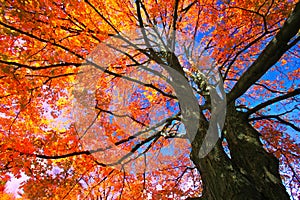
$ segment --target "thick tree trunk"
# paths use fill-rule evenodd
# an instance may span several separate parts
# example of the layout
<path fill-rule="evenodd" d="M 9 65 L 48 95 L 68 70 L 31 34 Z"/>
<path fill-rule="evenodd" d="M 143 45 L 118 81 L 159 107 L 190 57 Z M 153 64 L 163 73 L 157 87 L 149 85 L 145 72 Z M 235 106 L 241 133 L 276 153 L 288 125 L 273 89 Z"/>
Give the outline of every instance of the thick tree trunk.
<path fill-rule="evenodd" d="M 214 148 L 206 157 L 201 159 L 192 157 L 192 159 L 195 164 L 197 168 L 200 172 L 204 188 L 203 196 L 202 199 L 211 200 L 228 199 L 232 200 L 247 199 L 262 199 L 262 197 L 255 187 L 244 175 L 237 170 L 236 166 L 234 166 L 230 160 L 224 152 L 221 146 L 221 142 L 219 141 Z"/>
<path fill-rule="evenodd" d="M 200 199 L 215 200 L 229 199 L 232 200 L 256 200 L 260 199 L 265 200 L 269 199 L 272 200 L 288 200 L 289 196 L 286 191 L 281 181 L 279 173 L 279 162 L 273 155 L 266 152 L 259 138 L 259 134 L 247 121 L 243 114 L 239 112 L 238 113 L 233 106 L 228 108 L 225 127 L 224 136 L 228 142 L 230 151 L 231 158 L 225 153 L 220 140 L 218 142 L 207 156 L 203 158 L 199 158 L 198 154 L 203 138 L 206 133 L 206 128 L 199 129 L 199 132 L 192 144 L 191 158 L 201 175 L 204 188 L 203 196 Z M 205 123 L 201 125 L 205 128 Z"/>

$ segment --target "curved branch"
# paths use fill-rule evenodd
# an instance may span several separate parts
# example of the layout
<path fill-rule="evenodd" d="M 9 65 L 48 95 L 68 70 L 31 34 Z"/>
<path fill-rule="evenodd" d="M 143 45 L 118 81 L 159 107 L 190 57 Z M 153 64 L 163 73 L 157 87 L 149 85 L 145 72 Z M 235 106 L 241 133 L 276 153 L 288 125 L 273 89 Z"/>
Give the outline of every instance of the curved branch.
<path fill-rule="evenodd" d="M 263 108 L 270 105 L 285 99 L 287 99 L 291 97 L 293 97 L 300 94 L 300 88 L 298 88 L 291 92 L 284 95 L 279 96 L 269 100 L 265 102 L 260 104 L 253 108 L 248 111 L 247 114 L 249 116 L 254 113 Z"/>
<path fill-rule="evenodd" d="M 11 61 L 0 60 L 0 64 L 1 63 L 9 65 L 14 65 L 18 67 L 19 68 L 25 68 L 33 70 L 39 70 L 53 68 L 57 67 L 74 66 L 78 67 L 82 65 L 84 65 L 84 63 L 78 63 L 66 62 L 54 64 L 42 66 L 32 66 Z"/>
<path fill-rule="evenodd" d="M 299 132 L 300 132 L 300 128 L 296 126 L 290 122 L 284 120 L 277 115 L 262 115 L 264 116 L 256 117 L 249 119 L 249 121 L 263 120 L 266 119 L 273 119 L 271 118 L 278 120 L 278 122 L 279 122 L 286 125 L 291 127 L 293 129 Z"/>
<path fill-rule="evenodd" d="M 292 47 L 291 43 L 289 43 L 292 38 L 297 34 L 300 28 L 300 2 L 298 2 L 295 7 L 295 8 L 285 22 L 283 26 L 280 30 L 262 52 L 256 60 L 242 75 L 239 80 L 234 86 L 228 95 L 227 102 L 230 103 L 235 100 L 241 96 L 257 81 L 280 59 L 282 55 Z"/>
<path fill-rule="evenodd" d="M 146 130 L 140 131 L 135 134 L 124 139 L 118 141 L 113 144 L 116 146 L 118 146 L 122 144 L 130 141 L 136 138 L 144 133 L 151 131 L 163 125 L 162 129 L 158 131 L 154 134 L 138 143 L 134 146 L 133 147 L 130 152 L 123 157 L 118 161 L 116 163 L 108 164 L 101 163 L 96 160 L 95 161 L 98 165 L 103 166 L 110 166 L 117 165 L 117 164 L 125 159 L 133 153 L 137 151 L 140 147 L 154 140 L 156 140 L 161 137 L 162 137 L 162 133 L 166 128 L 172 124 L 173 120 L 178 120 L 179 118 L 180 113 L 179 113 L 174 116 L 166 119 L 158 123 L 154 126 L 147 128 Z M 31 154 L 18 151 L 17 151 L 13 149 L 7 149 L 7 150 L 19 152 L 21 156 L 22 155 L 33 156 L 38 158 L 47 159 L 54 159 L 52 160 L 66 158 L 75 156 L 84 155 L 91 155 L 98 152 L 102 152 L 108 150 L 112 148 L 113 147 L 109 146 L 105 148 L 99 148 L 91 150 L 87 150 L 79 151 L 68 153 L 61 155 L 53 155 L 35 154 Z"/>
<path fill-rule="evenodd" d="M 40 42 L 45 43 L 49 43 L 66 51 L 69 52 L 75 56 L 80 59 L 84 59 L 84 57 L 80 55 L 68 48 L 60 44 L 58 44 L 49 40 L 46 40 L 35 35 L 24 31 L 15 27 L 11 26 L 0 21 L 0 25 L 1 25 L 6 28 L 17 32 L 21 34 L 25 35 L 33 39 L 35 39 Z"/>
<path fill-rule="evenodd" d="M 260 83 L 256 83 L 252 84 L 255 85 L 260 86 L 269 91 L 273 93 L 285 94 L 285 92 L 272 89 L 265 85 Z"/>

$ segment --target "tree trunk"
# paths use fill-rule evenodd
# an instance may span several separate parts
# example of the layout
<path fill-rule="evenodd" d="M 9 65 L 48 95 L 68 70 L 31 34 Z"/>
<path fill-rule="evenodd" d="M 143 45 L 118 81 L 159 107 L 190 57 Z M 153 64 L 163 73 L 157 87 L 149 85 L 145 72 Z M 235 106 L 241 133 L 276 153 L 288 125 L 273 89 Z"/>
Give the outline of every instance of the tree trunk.
<path fill-rule="evenodd" d="M 259 137 L 259 133 L 248 123 L 246 117 L 241 112 L 237 112 L 233 105 L 227 109 L 226 121 L 224 129 L 224 136 L 229 144 L 230 158 L 225 152 L 222 146 L 220 139 L 209 154 L 203 158 L 199 158 L 198 153 L 203 139 L 206 133 L 207 128 L 202 128 L 208 125 L 202 122 L 196 138 L 192 143 L 191 159 L 195 164 L 201 175 L 204 190 L 203 195 L 200 199 L 211 200 L 227 199 L 234 200 L 256 200 L 260 199 L 265 200 L 288 200 L 289 196 L 286 191 L 282 183 L 279 173 L 279 163 L 278 159 L 264 149 Z"/>

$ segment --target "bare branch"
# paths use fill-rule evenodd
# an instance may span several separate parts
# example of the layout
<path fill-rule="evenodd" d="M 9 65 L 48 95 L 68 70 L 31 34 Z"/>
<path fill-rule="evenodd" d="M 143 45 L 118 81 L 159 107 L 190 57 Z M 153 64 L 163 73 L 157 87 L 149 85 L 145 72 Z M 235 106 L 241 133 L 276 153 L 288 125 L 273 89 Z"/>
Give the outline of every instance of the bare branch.
<path fill-rule="evenodd" d="M 247 114 L 249 117 L 252 114 L 265 107 L 280 101 L 286 99 L 293 97 L 300 94 L 300 89 L 298 88 L 291 92 L 284 95 L 279 96 L 269 100 L 265 102 L 260 104 L 253 108 L 248 111 Z"/>
<path fill-rule="evenodd" d="M 285 125 L 289 126 L 293 129 L 299 132 L 300 132 L 300 128 L 294 125 L 294 124 L 283 119 L 280 116 L 276 115 L 263 115 L 259 117 L 250 118 L 249 121 L 254 121 L 268 119 L 272 119 L 272 118 L 277 120 L 279 122 Z"/>

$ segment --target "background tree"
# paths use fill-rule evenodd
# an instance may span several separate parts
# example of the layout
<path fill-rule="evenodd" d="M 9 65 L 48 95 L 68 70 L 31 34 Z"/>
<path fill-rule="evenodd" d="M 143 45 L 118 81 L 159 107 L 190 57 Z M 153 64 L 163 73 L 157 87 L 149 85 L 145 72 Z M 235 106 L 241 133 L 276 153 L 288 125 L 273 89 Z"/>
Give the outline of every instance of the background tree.
<path fill-rule="evenodd" d="M 113 1 L 34 1 L 1 1 L 0 32 L 1 47 L 0 58 L 1 109 L 0 120 L 1 153 L 0 158 L 1 178 L 6 182 L 10 176 L 19 177 L 24 173 L 29 178 L 22 185 L 24 199 L 130 199 L 176 199 L 192 197 L 203 199 L 288 199 L 287 187 L 291 196 L 299 196 L 299 143 L 295 140 L 299 129 L 298 109 L 299 78 L 299 48 L 300 4 L 295 1 L 256 0 L 238 1 L 178 1 L 138 0 L 134 2 L 129 0 Z M 206 157 L 199 157 L 199 151 L 207 131 L 212 110 L 207 87 L 199 77 L 198 65 L 210 70 L 213 66 L 222 76 L 226 93 L 227 104 L 225 125 L 219 139 Z M 167 72 L 155 64 L 170 66 L 189 81 L 199 102 L 200 118 L 195 139 L 190 141 L 184 135 L 181 107 L 173 88 L 161 75 L 168 76 Z M 156 41 L 149 41 L 149 35 L 142 33 L 141 43 L 143 48 L 133 48 L 119 52 L 113 63 L 111 51 L 134 46 L 128 34 L 139 28 L 147 28 L 155 31 L 161 29 L 155 36 L 172 45 L 178 42 L 176 49 L 181 49 L 185 54 L 157 51 L 153 45 Z M 126 153 L 110 156 L 108 144 L 133 154 L 133 163 L 144 159 L 151 168 L 134 173 L 121 165 L 128 158 Z M 98 140 L 91 140 L 81 141 L 87 131 L 97 135 Z M 128 46 L 115 46 L 105 42 L 109 40 L 120 40 Z M 85 109 L 93 99 L 96 104 L 92 111 Z M 155 67 L 143 71 L 140 67 L 146 63 Z M 120 104 L 115 97 L 126 97 L 126 103 Z M 95 90 L 95 94 L 89 96 L 89 86 Z M 181 41 L 174 36 L 175 31 L 181 34 Z M 162 72 L 157 77 L 150 69 Z M 145 159 L 147 154 L 158 160 Z M 127 91 L 123 96 L 116 91 Z M 196 57 L 197 63 L 190 59 Z M 169 146 L 169 152 L 163 149 Z M 82 76 L 85 72 L 90 76 Z"/>

